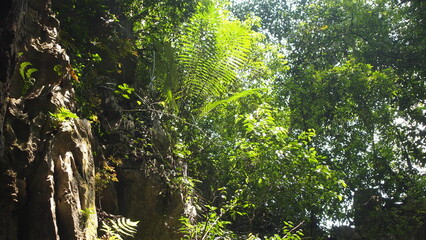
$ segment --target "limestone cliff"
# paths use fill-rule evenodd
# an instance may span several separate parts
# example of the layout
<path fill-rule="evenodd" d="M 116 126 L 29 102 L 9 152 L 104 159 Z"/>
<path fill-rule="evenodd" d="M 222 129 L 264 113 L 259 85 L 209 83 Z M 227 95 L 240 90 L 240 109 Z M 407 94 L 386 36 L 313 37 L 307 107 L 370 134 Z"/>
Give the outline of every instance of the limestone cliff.
<path fill-rule="evenodd" d="M 66 70 L 69 63 L 68 57 L 58 42 L 58 31 L 59 23 L 52 11 L 50 0 L 30 0 L 28 1 L 9 1 L 3 2 L 1 18 L 0 53 L 1 65 L 1 99 L 0 124 L 2 143 L 1 153 L 0 208 L 0 239 L 95 239 L 97 223 L 96 214 L 83 219 L 80 210 L 95 208 L 94 175 L 94 163 L 91 148 L 91 133 L 90 124 L 84 119 L 56 119 L 50 115 L 57 112 L 62 108 L 73 111 L 75 107 L 74 92 L 69 74 Z M 28 72 L 29 63 L 36 71 Z"/>
<path fill-rule="evenodd" d="M 98 216 L 94 212 L 106 212 L 141 221 L 135 239 L 179 239 L 179 218 L 184 210 L 183 201 L 184 197 L 179 189 L 172 189 L 170 185 L 171 179 L 176 175 L 170 155 L 170 141 L 155 118 L 154 114 L 147 112 L 141 121 L 123 113 L 118 100 L 104 89 L 93 89 L 100 97 L 101 107 L 108 110 L 99 112 L 102 135 L 92 134 L 91 123 L 83 118 L 67 117 L 60 117 L 62 112 L 77 113 L 79 108 L 73 82 L 76 81 L 68 56 L 59 38 L 60 22 L 52 9 L 52 0 L 5 0 L 0 4 L 0 209 L 0 239 L 14 240 L 97 239 Z M 124 164 L 116 168 L 118 183 L 108 183 L 106 189 L 95 193 L 95 169 L 103 168 L 101 164 L 112 156 L 127 158 Z M 138 151 L 129 146 L 134 138 L 143 139 L 144 143 L 140 146 Z M 99 74 L 95 78 L 113 80 L 114 76 L 103 76 Z M 126 81 L 132 81 L 132 75 L 127 70 Z M 129 59 L 130 65 L 137 65 Z"/>

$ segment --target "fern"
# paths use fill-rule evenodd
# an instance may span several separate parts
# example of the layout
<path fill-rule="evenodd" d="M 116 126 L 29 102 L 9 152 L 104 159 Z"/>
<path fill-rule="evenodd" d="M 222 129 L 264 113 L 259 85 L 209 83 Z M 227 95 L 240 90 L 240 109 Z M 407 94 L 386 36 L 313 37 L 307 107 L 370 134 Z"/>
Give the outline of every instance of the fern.
<path fill-rule="evenodd" d="M 128 236 L 128 237 L 132 237 L 136 234 L 137 230 L 137 226 L 139 222 L 140 221 L 132 221 L 129 219 L 122 217 L 114 220 L 110 220 L 106 222 L 103 222 L 101 229 L 105 234 L 103 238 L 107 237 L 108 240 L 123 240 L 123 237 Z"/>
<path fill-rule="evenodd" d="M 168 103 L 172 105 L 174 101 L 178 104 L 190 104 L 192 109 L 201 107 L 206 102 L 210 99 L 220 97 L 237 83 L 237 71 L 243 67 L 247 60 L 247 55 L 251 47 L 252 41 L 252 32 L 248 27 L 243 25 L 240 21 L 231 19 L 228 13 L 218 10 L 219 8 L 209 1 L 204 1 L 205 3 L 199 6 L 196 14 L 191 18 L 190 23 L 184 26 L 182 32 L 182 36 L 177 42 L 174 55 L 170 56 L 170 48 L 166 48 L 166 54 L 173 64 L 170 63 L 169 76 L 163 80 L 164 95 Z"/>
<path fill-rule="evenodd" d="M 29 88 L 33 86 L 35 82 L 35 79 L 32 77 L 33 73 L 37 72 L 38 70 L 35 68 L 31 68 L 32 64 L 29 62 L 22 62 L 20 65 L 19 72 L 21 76 L 24 81 L 24 84 L 22 90 L 22 94 L 26 94 L 29 89 Z"/>
<path fill-rule="evenodd" d="M 246 97 L 251 95 L 255 95 L 259 96 L 260 94 L 259 92 L 263 90 L 266 90 L 266 88 L 259 88 L 257 89 L 251 89 L 240 92 L 237 93 L 228 98 L 212 102 L 209 103 L 202 107 L 200 113 L 200 117 L 205 116 L 211 111 L 215 108 L 219 106 L 219 105 L 226 104 L 239 100 L 241 98 Z"/>

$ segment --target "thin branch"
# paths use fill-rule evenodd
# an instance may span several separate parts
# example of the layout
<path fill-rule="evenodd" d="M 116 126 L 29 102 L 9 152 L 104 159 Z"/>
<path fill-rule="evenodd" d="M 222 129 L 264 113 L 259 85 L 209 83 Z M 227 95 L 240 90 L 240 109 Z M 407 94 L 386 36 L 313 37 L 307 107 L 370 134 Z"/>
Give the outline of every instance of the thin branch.
<path fill-rule="evenodd" d="M 292 229 L 283 237 L 284 239 L 288 237 L 288 234 L 292 233 L 294 231 L 301 226 L 304 222 L 303 220 L 302 222 L 301 222 L 296 226 Z"/>

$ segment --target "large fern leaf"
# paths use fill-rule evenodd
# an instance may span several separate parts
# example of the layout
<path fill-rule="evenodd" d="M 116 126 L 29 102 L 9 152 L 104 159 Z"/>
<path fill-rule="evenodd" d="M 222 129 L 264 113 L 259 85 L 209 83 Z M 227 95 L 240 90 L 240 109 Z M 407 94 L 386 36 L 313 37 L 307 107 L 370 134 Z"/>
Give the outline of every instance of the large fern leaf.
<path fill-rule="evenodd" d="M 255 89 L 251 89 L 240 92 L 237 93 L 229 97 L 228 98 L 210 102 L 202 107 L 200 110 L 200 112 L 199 116 L 201 117 L 205 116 L 211 111 L 215 108 L 221 105 L 226 104 L 233 102 L 234 102 L 240 99 L 251 95 L 255 95 L 260 96 L 260 91 L 267 90 L 266 88 L 259 88 Z"/>
<path fill-rule="evenodd" d="M 109 238 L 109 239 L 113 239 L 122 240 L 124 236 L 132 237 L 136 234 L 137 230 L 137 226 L 139 222 L 140 221 L 132 221 L 129 219 L 123 217 L 112 220 L 111 220 L 107 222 L 103 222 L 101 229 Z"/>
<path fill-rule="evenodd" d="M 169 79 L 168 86 L 164 86 L 168 97 L 169 103 L 172 102 L 170 98 L 179 99 L 180 104 L 191 104 L 193 109 L 203 106 L 208 100 L 220 97 L 229 90 L 230 86 L 235 86 L 237 78 L 237 71 L 243 67 L 247 60 L 247 55 L 250 49 L 252 41 L 252 33 L 250 29 L 237 20 L 232 20 L 226 13 L 222 12 L 213 4 L 205 4 L 199 8 L 197 13 L 192 17 L 190 22 L 183 28 L 181 37 L 178 41 L 176 58 L 179 76 L 178 78 Z M 179 81 L 177 84 L 169 81 Z"/>

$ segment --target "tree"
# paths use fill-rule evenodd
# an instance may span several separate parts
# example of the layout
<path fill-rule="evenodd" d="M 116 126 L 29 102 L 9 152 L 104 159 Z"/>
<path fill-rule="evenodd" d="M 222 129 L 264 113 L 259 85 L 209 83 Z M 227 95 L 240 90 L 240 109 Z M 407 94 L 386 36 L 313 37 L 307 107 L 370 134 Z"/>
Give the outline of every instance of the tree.
<path fill-rule="evenodd" d="M 415 166 L 423 166 L 424 162 L 423 138 L 424 120 L 419 114 L 423 109 L 424 95 L 417 90 L 424 88 L 424 62 L 420 56 L 424 49 L 424 28 L 419 26 L 420 19 L 416 13 L 424 12 L 424 6 L 418 3 L 375 1 L 295 1 L 288 3 L 281 1 L 279 9 L 289 9 L 286 13 L 278 12 L 280 17 L 274 21 L 269 21 L 265 11 L 273 8 L 270 1 L 251 2 L 246 0 L 235 5 L 245 10 L 237 15 L 244 18 L 249 10 L 264 19 L 262 29 L 287 45 L 289 71 L 276 79 L 277 105 L 290 108 L 290 133 L 295 135 L 312 128 L 318 132 L 313 144 L 321 154 L 327 156 L 328 164 L 335 170 L 341 170 L 346 173 L 345 181 L 349 184 L 346 195 L 349 200 L 355 191 L 373 188 L 378 189 L 378 195 L 387 200 L 381 203 L 380 207 L 391 209 L 397 202 L 406 202 L 409 189 L 417 189 L 414 179 L 423 178 Z M 405 218 L 402 214 L 391 217 L 385 228 L 390 229 Z M 276 26 L 284 23 L 288 26 L 277 31 Z M 391 215 L 392 210 L 383 213 Z"/>

